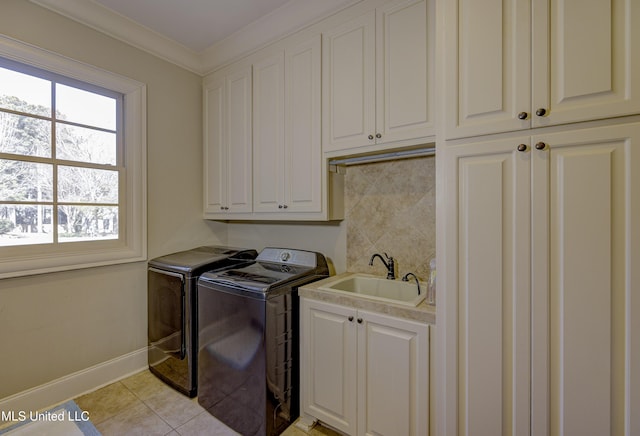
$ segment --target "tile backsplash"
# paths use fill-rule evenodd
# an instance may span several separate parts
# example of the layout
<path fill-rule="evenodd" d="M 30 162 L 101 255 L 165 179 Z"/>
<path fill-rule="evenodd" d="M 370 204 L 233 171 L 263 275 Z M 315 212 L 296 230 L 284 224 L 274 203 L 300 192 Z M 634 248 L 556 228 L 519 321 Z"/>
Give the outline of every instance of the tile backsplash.
<path fill-rule="evenodd" d="M 347 168 L 345 183 L 345 203 L 347 230 L 347 271 L 385 275 L 386 271 L 382 263 L 376 260 L 373 266 L 367 265 L 372 254 L 385 252 L 396 260 L 396 273 L 399 278 L 407 272 L 413 272 L 423 281 L 427 280 L 429 272 L 429 261 L 435 254 L 435 157 L 421 157 L 415 158 L 351 166 Z"/>

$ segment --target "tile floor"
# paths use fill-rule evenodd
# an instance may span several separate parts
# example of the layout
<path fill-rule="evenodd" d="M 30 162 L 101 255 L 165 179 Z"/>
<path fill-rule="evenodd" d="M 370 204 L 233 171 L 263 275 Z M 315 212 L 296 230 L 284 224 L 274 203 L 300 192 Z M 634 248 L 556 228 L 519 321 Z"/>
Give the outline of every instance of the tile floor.
<path fill-rule="evenodd" d="M 103 436 L 120 435 L 215 436 L 229 436 L 238 434 L 213 417 L 197 403 L 197 399 L 190 399 L 174 390 L 161 381 L 147 370 L 146 370 L 75 399 L 75 401 L 81 409 L 89 412 L 91 421 Z M 317 426 L 309 434 L 291 426 L 282 436 L 340 436 L 329 429 Z"/>

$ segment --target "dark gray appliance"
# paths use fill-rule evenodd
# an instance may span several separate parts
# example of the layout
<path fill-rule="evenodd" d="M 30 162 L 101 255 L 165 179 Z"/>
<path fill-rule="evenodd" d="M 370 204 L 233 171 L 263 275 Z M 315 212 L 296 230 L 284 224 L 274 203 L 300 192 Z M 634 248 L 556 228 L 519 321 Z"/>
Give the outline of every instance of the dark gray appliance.
<path fill-rule="evenodd" d="M 299 415 L 299 310 L 298 287 L 330 275 L 324 255 L 315 252 L 277 248 L 265 248 L 254 261 L 222 271 L 203 273 L 198 282 L 198 324 L 199 344 L 198 367 L 198 402 L 214 416 L 244 436 L 279 435 Z"/>
<path fill-rule="evenodd" d="M 197 280 L 201 273 L 214 269 L 225 268 L 257 257 L 257 251 L 229 247 L 203 246 L 189 250 L 175 253 L 153 259 L 148 262 L 148 363 L 150 371 L 172 387 L 190 397 L 197 395 L 197 325 L 196 321 L 197 311 Z"/>

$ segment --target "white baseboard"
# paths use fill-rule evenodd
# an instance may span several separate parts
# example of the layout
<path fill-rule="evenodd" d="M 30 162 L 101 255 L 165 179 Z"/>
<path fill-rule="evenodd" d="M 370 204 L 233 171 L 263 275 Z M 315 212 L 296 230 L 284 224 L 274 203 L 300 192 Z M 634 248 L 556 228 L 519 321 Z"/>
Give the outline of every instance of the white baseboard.
<path fill-rule="evenodd" d="M 138 350 L 68 375 L 28 390 L 0 399 L 0 411 L 35 411 L 44 409 L 72 399 L 129 376 L 146 368 L 147 364 L 147 346 Z"/>

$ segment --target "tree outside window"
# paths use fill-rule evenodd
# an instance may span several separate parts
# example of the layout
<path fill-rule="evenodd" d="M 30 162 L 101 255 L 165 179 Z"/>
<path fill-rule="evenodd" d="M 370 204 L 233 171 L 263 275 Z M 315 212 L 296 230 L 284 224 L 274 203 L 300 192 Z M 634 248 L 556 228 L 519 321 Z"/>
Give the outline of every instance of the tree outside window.
<path fill-rule="evenodd" d="M 121 189 L 124 171 L 121 154 L 121 130 L 122 95 L 87 84 L 11 62 L 1 62 L 0 67 L 0 247 L 39 244 L 49 244 L 116 239 L 120 236 Z"/>

